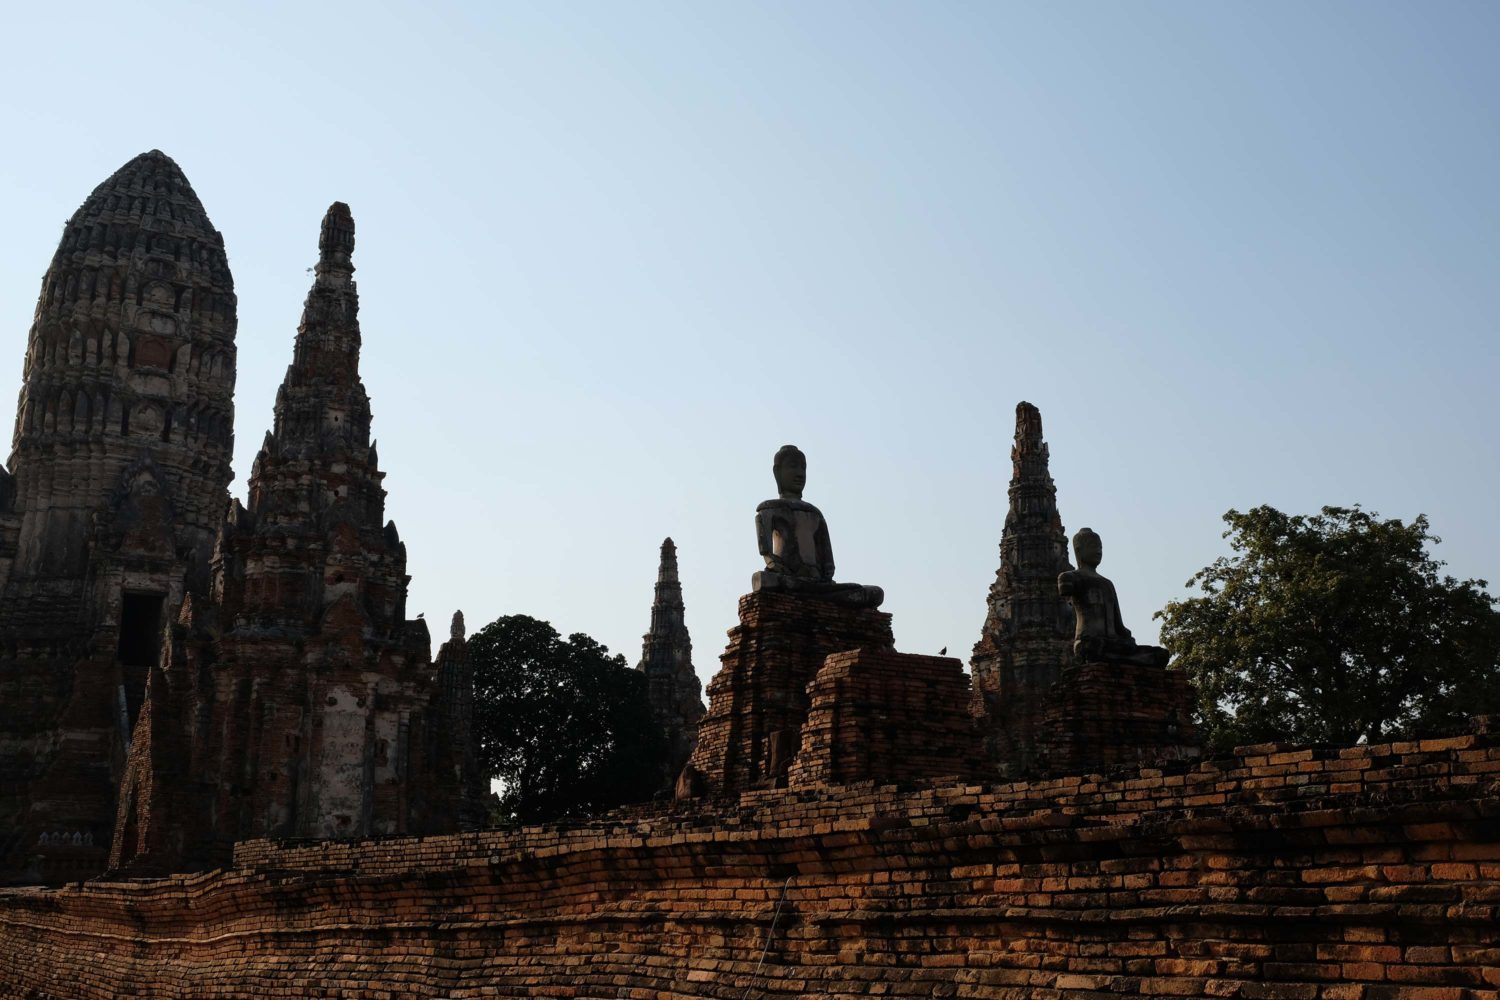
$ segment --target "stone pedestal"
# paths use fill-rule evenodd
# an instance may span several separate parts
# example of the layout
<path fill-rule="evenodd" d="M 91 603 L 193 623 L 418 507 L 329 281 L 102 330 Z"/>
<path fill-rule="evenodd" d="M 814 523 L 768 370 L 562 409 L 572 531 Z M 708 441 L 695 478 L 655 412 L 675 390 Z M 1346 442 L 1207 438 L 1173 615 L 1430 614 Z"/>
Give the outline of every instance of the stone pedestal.
<path fill-rule="evenodd" d="M 846 784 L 865 781 L 904 783 L 947 777 L 968 781 L 985 777 L 983 736 L 969 709 L 970 683 L 959 659 L 905 654 L 889 650 L 863 649 L 829 655 L 809 687 L 810 709 L 801 734 L 800 748 L 787 774 L 788 787 Z"/>
<path fill-rule="evenodd" d="M 1040 768 L 1055 773 L 1119 765 L 1145 764 L 1196 756 L 1202 751 L 1192 719 L 1196 695 L 1184 671 L 1120 663 L 1087 663 L 1066 667 L 1048 697 L 1049 706 L 1041 718 L 1037 741 Z"/>
<path fill-rule="evenodd" d="M 688 766 L 697 775 L 693 783 L 703 794 L 728 795 L 780 782 L 800 744 L 800 734 L 809 709 L 808 686 L 830 654 L 858 650 L 892 650 L 891 615 L 872 609 L 854 609 L 811 597 L 762 592 L 743 596 L 739 603 L 740 624 L 729 631 L 729 643 L 721 658 L 722 668 L 708 685 L 709 709 L 698 725 L 698 741 Z"/>

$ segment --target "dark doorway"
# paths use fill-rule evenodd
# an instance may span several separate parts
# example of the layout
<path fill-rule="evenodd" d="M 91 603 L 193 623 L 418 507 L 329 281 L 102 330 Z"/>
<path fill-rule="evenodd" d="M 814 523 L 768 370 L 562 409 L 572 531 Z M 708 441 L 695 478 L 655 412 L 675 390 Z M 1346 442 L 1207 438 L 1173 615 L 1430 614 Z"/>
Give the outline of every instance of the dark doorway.
<path fill-rule="evenodd" d="M 165 594 L 127 593 L 123 595 L 117 657 L 123 666 L 151 667 L 156 662 L 161 628 L 161 612 Z"/>
<path fill-rule="evenodd" d="M 122 600 L 117 657 L 121 665 L 126 726 L 133 727 L 144 696 L 145 683 L 150 670 L 157 662 L 162 625 L 161 617 L 165 594 L 124 593 Z"/>

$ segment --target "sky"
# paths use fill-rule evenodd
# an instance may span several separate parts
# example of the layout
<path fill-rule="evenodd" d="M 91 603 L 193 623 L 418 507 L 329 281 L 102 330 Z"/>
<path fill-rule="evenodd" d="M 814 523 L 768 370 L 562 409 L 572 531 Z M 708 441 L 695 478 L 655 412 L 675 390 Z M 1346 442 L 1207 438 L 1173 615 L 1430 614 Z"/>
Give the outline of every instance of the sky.
<path fill-rule="evenodd" d="M 1128 625 L 1146 642 L 1194 572 L 1227 552 L 1222 513 L 1266 503 L 1299 514 L 1354 503 L 1403 520 L 1425 512 L 1455 576 L 1497 578 L 1497 318 L 1500 314 L 1500 5 L 1479 2 L 1266 4 L 1118 3 L 367 3 L 11 4 L 0 45 L 0 188 L 10 209 L 0 252 L 0 397 L 14 398 L 39 284 L 66 219 L 100 181 L 137 153 L 159 147 L 179 162 L 225 240 L 239 300 L 234 493 L 240 497 L 290 354 L 324 209 L 343 199 L 356 216 L 366 382 L 393 516 L 409 549 L 410 608 L 441 627 L 460 608 L 472 629 L 502 614 L 528 613 L 638 659 L 663 537 L 676 540 L 697 671 L 708 680 L 758 561 L 752 511 L 775 492 L 770 459 L 788 441 L 809 455 L 808 498 L 828 517 L 841 579 L 884 586 L 899 649 L 967 655 L 982 625 L 1005 513 L 1016 402 L 1041 407 L 1064 525 L 1098 530 Z"/>

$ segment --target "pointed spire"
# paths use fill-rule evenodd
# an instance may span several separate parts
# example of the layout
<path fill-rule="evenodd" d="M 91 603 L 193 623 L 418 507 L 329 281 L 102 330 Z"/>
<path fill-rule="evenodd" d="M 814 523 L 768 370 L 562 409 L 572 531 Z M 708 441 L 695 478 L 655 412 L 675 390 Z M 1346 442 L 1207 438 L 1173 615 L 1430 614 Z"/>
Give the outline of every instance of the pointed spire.
<path fill-rule="evenodd" d="M 649 699 L 655 717 L 667 733 L 673 747 L 664 780 L 674 779 L 690 754 L 696 738 L 697 722 L 706 711 L 701 698 L 702 688 L 693 666 L 691 640 L 686 624 L 675 542 L 669 537 L 662 542 L 649 631 L 643 638 L 643 654 L 638 668 L 646 675 Z"/>
<path fill-rule="evenodd" d="M 464 616 L 462 610 L 456 610 L 453 615 L 450 626 L 450 638 L 454 641 L 463 641 L 466 634 Z"/>
<path fill-rule="evenodd" d="M 332 449 L 363 458 L 369 451 L 370 407 L 358 370 L 361 343 L 357 289 L 353 277 L 354 222 L 348 206 L 336 201 L 323 217 L 319 239 L 319 258 L 296 335 L 293 359 L 276 397 L 274 434 L 288 456 Z"/>
<path fill-rule="evenodd" d="M 1041 414 L 1038 408 L 1023 400 L 1016 407 L 1016 427 L 1012 455 L 1013 468 L 1012 489 L 1025 479 L 1051 481 L 1048 467 L 1049 453 L 1043 435 Z"/>
<path fill-rule="evenodd" d="M 661 545 L 658 578 L 658 599 L 660 599 L 662 584 L 679 585 L 677 599 L 679 604 L 681 599 L 675 543 L 668 536 Z"/>
<path fill-rule="evenodd" d="M 987 615 L 972 660 L 976 704 L 990 721 L 996 752 L 1006 762 L 1025 762 L 1030 751 L 1031 732 L 1045 689 L 1071 659 L 1072 614 L 1069 605 L 1057 594 L 1057 575 L 1072 568 L 1067 556 L 1067 541 L 1056 503 L 1056 489 L 1049 470 L 1049 449 L 1043 437 L 1041 413 L 1036 406 L 1024 401 L 1017 405 L 1007 512 L 1000 547 L 1000 565 L 988 597 Z"/>
<path fill-rule="evenodd" d="M 325 213 L 322 223 L 319 241 L 320 257 L 318 267 L 320 271 L 325 268 L 347 269 L 351 274 L 354 269 L 351 260 L 355 245 L 355 226 L 349 206 L 342 202 L 334 202 Z"/>

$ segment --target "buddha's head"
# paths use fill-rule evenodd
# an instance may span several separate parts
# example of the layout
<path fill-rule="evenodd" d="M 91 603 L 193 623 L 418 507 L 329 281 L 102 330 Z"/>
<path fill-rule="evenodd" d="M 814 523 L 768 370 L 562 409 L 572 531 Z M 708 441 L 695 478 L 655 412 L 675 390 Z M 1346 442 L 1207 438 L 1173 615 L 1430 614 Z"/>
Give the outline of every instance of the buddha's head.
<path fill-rule="evenodd" d="M 1099 535 L 1090 528 L 1084 527 L 1074 535 L 1073 542 L 1075 557 L 1080 567 L 1093 570 L 1097 568 L 1102 559 L 1102 540 Z"/>
<path fill-rule="evenodd" d="M 780 496 L 784 498 L 800 499 L 806 483 L 806 457 L 795 445 L 788 444 L 781 447 L 777 452 L 773 460 L 773 472 Z"/>

